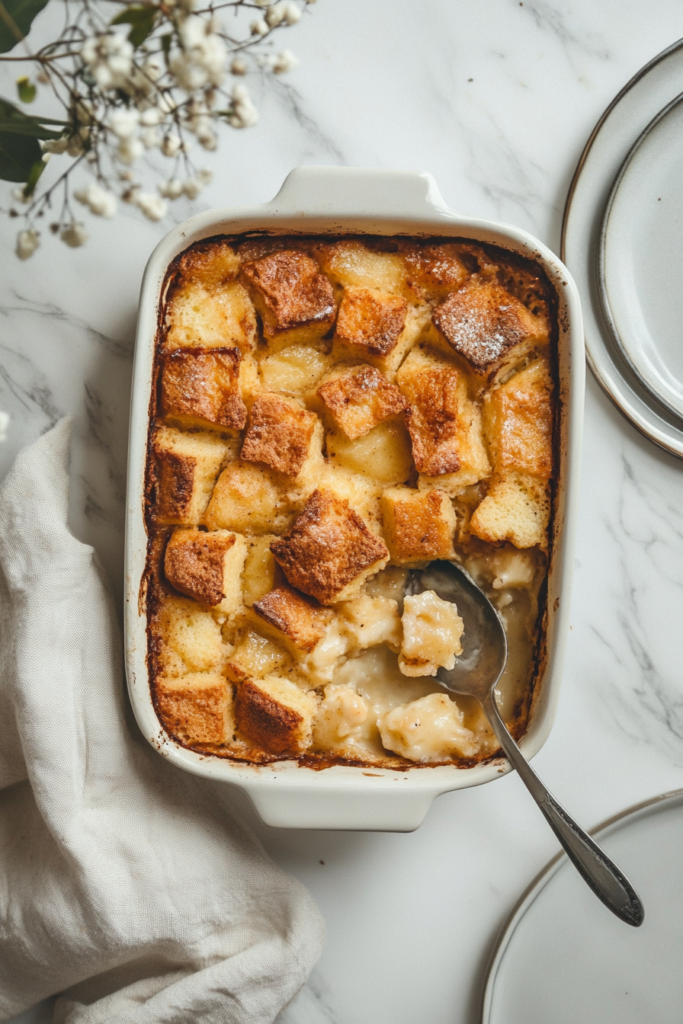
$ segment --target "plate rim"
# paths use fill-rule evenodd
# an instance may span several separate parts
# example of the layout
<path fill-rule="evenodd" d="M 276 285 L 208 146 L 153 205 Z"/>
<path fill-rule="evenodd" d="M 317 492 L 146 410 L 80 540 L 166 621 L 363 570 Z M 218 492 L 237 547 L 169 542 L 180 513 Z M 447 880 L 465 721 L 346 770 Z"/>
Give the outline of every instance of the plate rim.
<path fill-rule="evenodd" d="M 566 853 L 561 849 L 541 870 L 522 893 L 499 932 L 489 956 L 485 972 L 480 1004 L 481 1010 L 479 1018 L 480 1024 L 491 1024 L 492 1001 L 498 972 L 508 947 L 519 925 L 533 904 L 551 880 L 568 860 Z M 636 820 L 639 815 L 659 809 L 661 805 L 670 802 L 674 804 L 683 800 L 683 787 L 661 793 L 630 806 L 604 820 L 588 833 L 595 839 L 607 834 L 617 825 L 632 817 Z"/>
<path fill-rule="evenodd" d="M 677 407 L 646 378 L 633 359 L 617 326 L 608 293 L 606 277 L 606 252 L 609 224 L 617 194 L 629 168 L 642 146 L 659 124 L 663 122 L 672 111 L 683 103 L 683 90 L 659 110 L 638 136 L 623 161 L 614 179 L 606 204 L 601 223 L 598 246 L 597 283 L 604 317 L 613 339 L 624 359 L 645 390 L 683 423 L 683 400 Z"/>
<path fill-rule="evenodd" d="M 611 401 L 633 426 L 645 437 L 670 454 L 683 459 L 683 431 L 661 417 L 656 409 L 646 406 L 658 422 L 653 423 L 647 422 L 638 409 L 633 407 L 627 395 L 622 394 L 618 381 L 612 381 L 609 366 L 603 373 L 593 357 L 589 342 L 586 346 L 586 359 L 596 381 Z M 567 263 L 567 238 L 573 200 L 586 163 L 596 140 L 609 117 L 621 102 L 648 74 L 669 57 L 683 49 L 683 36 L 653 57 L 637 71 L 619 91 L 604 110 L 594 126 L 585 144 L 572 176 L 566 198 L 561 223 L 560 256 L 563 262 Z M 617 364 L 609 360 L 616 376 L 623 380 L 623 376 Z M 677 431 L 681 436 L 673 436 L 666 428 Z M 624 378 L 624 388 L 633 390 Z"/>

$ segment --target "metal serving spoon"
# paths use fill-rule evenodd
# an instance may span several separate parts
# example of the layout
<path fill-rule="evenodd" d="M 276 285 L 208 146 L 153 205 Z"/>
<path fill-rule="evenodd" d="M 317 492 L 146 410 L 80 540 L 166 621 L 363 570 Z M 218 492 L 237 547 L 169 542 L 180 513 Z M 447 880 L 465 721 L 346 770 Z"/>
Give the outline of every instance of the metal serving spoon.
<path fill-rule="evenodd" d="M 462 567 L 452 562 L 436 561 L 423 570 L 411 570 L 406 585 L 405 594 L 416 594 L 431 589 L 443 600 L 454 602 L 464 623 L 463 651 L 452 670 L 439 669 L 437 678 L 441 685 L 455 693 L 472 696 L 478 700 L 504 753 L 534 798 L 569 858 L 595 894 L 615 915 L 628 924 L 637 927 L 643 923 L 644 912 L 640 899 L 627 878 L 586 832 L 580 827 L 552 796 L 528 763 L 507 728 L 498 710 L 494 690 L 507 662 L 507 640 L 500 616 L 490 601 Z"/>

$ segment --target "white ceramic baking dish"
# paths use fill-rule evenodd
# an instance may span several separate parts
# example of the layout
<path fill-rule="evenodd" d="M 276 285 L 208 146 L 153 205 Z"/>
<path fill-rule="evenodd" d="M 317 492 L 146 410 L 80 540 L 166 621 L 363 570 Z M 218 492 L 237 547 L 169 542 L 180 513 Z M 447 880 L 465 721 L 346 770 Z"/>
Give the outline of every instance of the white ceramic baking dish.
<path fill-rule="evenodd" d="M 465 237 L 492 243 L 540 262 L 559 295 L 560 452 L 559 479 L 547 607 L 547 660 L 536 687 L 530 725 L 520 744 L 528 758 L 536 754 L 546 740 L 555 715 L 568 624 L 581 440 L 585 364 L 581 313 L 578 292 L 566 268 L 552 252 L 526 232 L 500 223 L 463 217 L 447 208 L 429 174 L 358 169 L 309 167 L 293 170 L 272 202 L 251 208 L 213 210 L 193 217 L 171 231 L 156 248 L 147 265 L 142 285 L 136 340 L 129 447 L 126 544 L 126 655 L 128 686 L 135 717 L 145 737 L 162 756 L 189 772 L 238 786 L 247 792 L 264 823 L 275 827 L 365 830 L 408 831 L 418 828 L 434 798 L 445 792 L 492 781 L 509 768 L 503 760 L 462 769 L 453 766 L 419 767 L 403 771 L 338 766 L 317 771 L 288 761 L 260 767 L 196 753 L 179 745 L 164 732 L 153 708 L 148 677 L 145 608 L 141 595 L 147 544 L 143 512 L 146 450 L 157 317 L 166 271 L 172 260 L 192 243 L 211 236 L 263 229 L 281 232 L 399 234 Z"/>

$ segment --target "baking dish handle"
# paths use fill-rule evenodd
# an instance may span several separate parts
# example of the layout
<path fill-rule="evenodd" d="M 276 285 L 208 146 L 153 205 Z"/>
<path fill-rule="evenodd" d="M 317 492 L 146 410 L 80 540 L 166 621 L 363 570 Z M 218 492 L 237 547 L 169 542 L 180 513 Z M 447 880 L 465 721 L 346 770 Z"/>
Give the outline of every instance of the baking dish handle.
<path fill-rule="evenodd" d="M 344 167 L 297 167 L 289 173 L 277 195 L 267 206 L 273 212 L 303 217 L 328 216 L 369 218 L 392 216 L 417 219 L 434 216 L 435 211 L 450 218 L 457 216 L 445 204 L 435 180 L 429 173 Z"/>

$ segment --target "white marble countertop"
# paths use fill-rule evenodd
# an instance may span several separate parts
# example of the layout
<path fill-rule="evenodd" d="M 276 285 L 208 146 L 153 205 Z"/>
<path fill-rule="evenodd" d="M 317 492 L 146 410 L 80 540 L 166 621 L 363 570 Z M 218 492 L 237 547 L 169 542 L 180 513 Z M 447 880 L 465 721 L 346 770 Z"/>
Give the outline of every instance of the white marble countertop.
<path fill-rule="evenodd" d="M 273 197 L 288 170 L 298 164 L 336 164 L 429 170 L 451 207 L 469 214 L 505 220 L 528 229 L 557 250 L 564 197 L 583 144 L 605 106 L 639 67 L 683 33 L 679 0 L 523 0 L 420 0 L 321 0 L 287 40 L 303 62 L 291 75 L 263 87 L 260 125 L 242 133 L 227 131 L 218 155 L 211 158 L 217 177 L 198 204 L 173 207 L 179 220 L 200 207 L 259 202 Z M 421 829 L 410 835 L 270 831 L 247 814 L 272 856 L 309 886 L 327 921 L 326 949 L 306 988 L 281 1018 L 282 1024 L 475 1024 L 482 971 L 495 936 L 520 894 L 558 846 L 518 779 L 510 774 L 492 785 L 449 794 L 437 800 Z M 683 686 L 680 651 L 683 601 L 683 464 L 646 441 L 623 419 L 589 376 L 572 626 L 557 725 L 534 764 L 556 794 L 587 827 L 653 794 L 683 786 Z M 119 597 L 122 589 L 124 482 L 132 351 L 139 282 L 147 257 L 169 224 L 153 225 L 126 208 L 115 222 L 95 222 L 88 246 L 72 252 L 50 237 L 30 262 L 21 264 L 10 255 L 15 227 L 0 220 L 4 235 L 0 303 L 0 407 L 12 415 L 8 439 L 0 448 L 0 476 L 18 451 L 65 413 L 74 414 L 72 528 L 97 548 Z"/>

